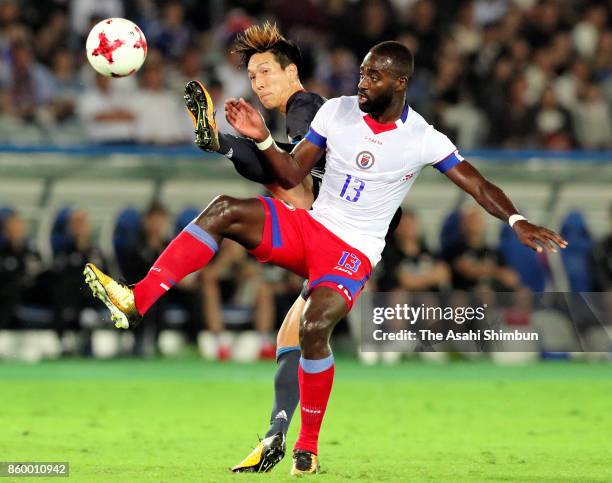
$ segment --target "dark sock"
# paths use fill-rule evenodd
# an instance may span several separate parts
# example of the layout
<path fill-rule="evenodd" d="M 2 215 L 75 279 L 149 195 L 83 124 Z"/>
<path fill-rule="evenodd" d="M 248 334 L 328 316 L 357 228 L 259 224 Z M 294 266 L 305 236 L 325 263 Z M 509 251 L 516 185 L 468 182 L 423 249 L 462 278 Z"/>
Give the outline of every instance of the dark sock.
<path fill-rule="evenodd" d="M 299 393 L 298 370 L 301 353 L 298 347 L 296 350 L 291 350 L 281 354 L 278 358 L 278 365 L 275 377 L 275 381 L 274 385 L 275 393 L 274 405 L 271 414 L 270 427 L 265 437 L 268 437 L 279 432 L 286 434 L 288 430 L 292 417 L 299 401 Z"/>

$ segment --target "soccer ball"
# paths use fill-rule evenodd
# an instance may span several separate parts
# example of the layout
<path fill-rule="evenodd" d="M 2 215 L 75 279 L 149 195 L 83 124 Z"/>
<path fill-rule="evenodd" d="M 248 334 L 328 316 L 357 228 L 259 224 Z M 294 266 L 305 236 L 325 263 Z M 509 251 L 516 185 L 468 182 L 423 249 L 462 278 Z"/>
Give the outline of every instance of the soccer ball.
<path fill-rule="evenodd" d="M 131 75 L 141 67 L 147 55 L 147 43 L 144 35 L 140 28 L 131 21 L 121 18 L 107 18 L 94 26 L 87 37 L 86 46 L 87 58 L 92 67 L 100 74 L 107 77 L 122 77 Z"/>

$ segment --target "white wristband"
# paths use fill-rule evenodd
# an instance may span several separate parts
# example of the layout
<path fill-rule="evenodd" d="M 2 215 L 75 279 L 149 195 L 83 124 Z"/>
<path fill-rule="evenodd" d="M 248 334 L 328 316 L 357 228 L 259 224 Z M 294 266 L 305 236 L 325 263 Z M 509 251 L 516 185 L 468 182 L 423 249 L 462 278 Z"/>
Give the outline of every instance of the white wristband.
<path fill-rule="evenodd" d="M 511 227 L 517 222 L 522 220 L 527 221 L 527 220 L 528 219 L 523 216 L 518 214 L 514 214 L 509 217 L 508 222 Z"/>
<path fill-rule="evenodd" d="M 273 144 L 274 144 L 274 140 L 270 134 L 264 141 L 257 143 L 258 142 L 255 143 L 258 149 L 263 151 L 267 149 Z"/>

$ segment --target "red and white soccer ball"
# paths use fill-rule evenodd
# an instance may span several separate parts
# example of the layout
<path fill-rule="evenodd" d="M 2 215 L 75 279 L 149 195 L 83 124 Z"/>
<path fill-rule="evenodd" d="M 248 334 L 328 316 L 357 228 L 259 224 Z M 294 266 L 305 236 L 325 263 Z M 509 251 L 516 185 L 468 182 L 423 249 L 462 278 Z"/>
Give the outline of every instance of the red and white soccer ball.
<path fill-rule="evenodd" d="M 141 29 L 131 21 L 121 18 L 107 18 L 94 26 L 87 37 L 86 46 L 87 58 L 92 67 L 100 74 L 107 77 L 122 77 L 131 75 L 141 67 L 147 55 L 147 42 Z"/>

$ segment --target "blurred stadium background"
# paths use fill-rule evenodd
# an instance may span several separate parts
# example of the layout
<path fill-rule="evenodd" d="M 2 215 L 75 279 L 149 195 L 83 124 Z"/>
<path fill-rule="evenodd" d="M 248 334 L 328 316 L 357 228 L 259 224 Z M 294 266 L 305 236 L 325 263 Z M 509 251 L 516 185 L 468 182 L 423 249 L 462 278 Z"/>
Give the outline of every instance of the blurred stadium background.
<path fill-rule="evenodd" d="M 424 171 L 405 201 L 406 216 L 388 247 L 368 290 L 609 292 L 612 281 L 612 6 L 611 2 L 550 0 L 307 0 L 301 1 L 151 0 L 0 0 L 0 392 L 9 401 L 0 412 L 0 459 L 72 461 L 74 478 L 84 481 L 220 481 L 264 426 L 270 406 L 273 362 L 223 363 L 215 361 L 274 359 L 275 330 L 302 286 L 299 278 L 253 262 L 237 245 L 225 244 L 214 265 L 174 289 L 136 331 L 115 332 L 83 286 L 81 271 L 86 260 L 94 260 L 128 282 L 140 278 L 173 235 L 217 194 L 254 196 L 261 188 L 240 178 L 226 159 L 193 148 L 191 123 L 183 108 L 183 85 L 193 78 L 204 80 L 219 107 L 227 96 L 253 98 L 247 77 L 230 49 L 236 35 L 254 22 L 272 19 L 303 49 L 305 86 L 328 97 L 354 94 L 361 56 L 376 42 L 398 38 L 416 52 L 416 71 L 408 92 L 410 104 L 451 138 L 466 157 L 504 189 L 531 220 L 559 230 L 571 244 L 562 254 L 538 256 L 517 244 L 509 229 L 476 208 L 443 175 Z M 610 470 L 610 337 L 601 332 L 590 335 L 592 357 L 609 362 L 589 363 L 574 361 L 507 367 L 473 355 L 441 355 L 451 363 L 441 366 L 423 360 L 432 354 L 360 353 L 357 324 L 349 320 L 334 333 L 334 350 L 342 361 L 322 438 L 326 464 L 339 479 L 452 481 L 483 480 L 611 481 Z M 144 30 L 149 44 L 148 58 L 137 76 L 111 80 L 95 76 L 85 57 L 84 40 L 91 25 L 111 15 L 130 18 Z M 512 359 L 572 358 L 569 346 L 555 337 L 553 345 Z M 529 314 L 510 309 L 504 316 L 509 325 L 532 326 Z M 285 138 L 283 119 L 271 117 L 277 139 Z M 571 326 L 568 312 L 558 307 L 551 317 Z M 467 260 L 479 275 L 462 271 L 456 261 Z M 362 367 L 378 360 L 398 367 Z M 272 476 L 287 474 L 289 461 Z M 221 130 L 231 129 L 219 115 Z"/>

